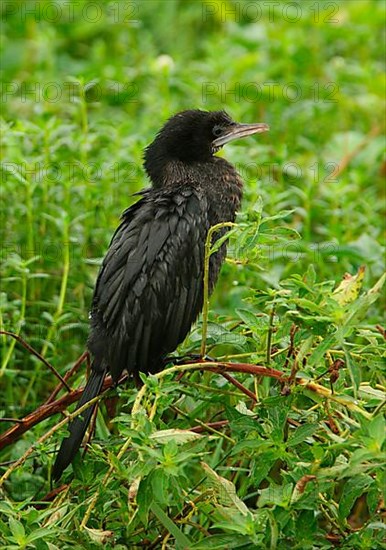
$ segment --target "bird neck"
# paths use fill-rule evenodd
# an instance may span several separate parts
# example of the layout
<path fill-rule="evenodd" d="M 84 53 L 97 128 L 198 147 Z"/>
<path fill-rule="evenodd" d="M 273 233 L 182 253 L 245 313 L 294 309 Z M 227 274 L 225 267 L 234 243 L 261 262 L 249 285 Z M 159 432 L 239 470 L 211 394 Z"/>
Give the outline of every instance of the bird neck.
<path fill-rule="evenodd" d="M 145 167 L 152 182 L 153 189 L 170 189 L 182 186 L 189 186 L 195 189 L 200 196 L 205 200 L 208 210 L 208 220 L 211 226 L 224 222 L 233 221 L 239 208 L 242 196 L 243 182 L 233 165 L 221 157 L 214 156 L 205 161 L 183 162 L 179 160 L 170 160 L 158 165 L 158 170 L 153 169 L 157 164 L 153 161 L 150 166 L 145 163 Z"/>
<path fill-rule="evenodd" d="M 165 159 L 165 157 L 156 158 L 153 156 L 150 163 L 145 158 L 144 167 L 152 183 L 153 188 L 157 189 L 170 187 L 174 185 L 189 184 L 195 187 L 207 188 L 213 190 L 217 187 L 222 188 L 229 185 L 239 187 L 241 197 L 242 182 L 240 177 L 233 166 L 223 158 L 215 156 L 203 161 L 195 161 L 187 162 L 176 159 Z"/>

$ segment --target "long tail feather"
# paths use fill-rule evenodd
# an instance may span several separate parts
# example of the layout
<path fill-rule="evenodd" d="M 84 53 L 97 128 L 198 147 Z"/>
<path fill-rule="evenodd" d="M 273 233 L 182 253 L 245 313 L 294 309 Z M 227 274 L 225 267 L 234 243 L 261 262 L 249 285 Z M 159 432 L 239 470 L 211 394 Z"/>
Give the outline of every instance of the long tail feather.
<path fill-rule="evenodd" d="M 95 407 L 95 403 L 87 409 L 73 420 L 70 424 L 69 428 L 70 436 L 63 440 L 54 464 L 52 474 L 54 480 L 58 480 L 61 476 L 63 472 L 73 460 L 77 452 L 80 447 L 87 428 L 91 419 Z M 99 394 L 102 386 L 105 375 L 105 370 L 100 371 L 92 369 L 90 377 L 87 382 L 82 396 L 78 404 L 77 409 Z"/>

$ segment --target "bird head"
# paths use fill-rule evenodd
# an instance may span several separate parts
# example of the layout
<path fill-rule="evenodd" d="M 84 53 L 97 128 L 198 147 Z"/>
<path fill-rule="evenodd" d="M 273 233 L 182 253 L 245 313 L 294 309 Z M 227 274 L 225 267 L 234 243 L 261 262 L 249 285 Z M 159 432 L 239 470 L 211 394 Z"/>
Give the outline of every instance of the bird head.
<path fill-rule="evenodd" d="M 185 163 L 202 162 L 208 161 L 213 155 L 227 143 L 234 140 L 251 135 L 264 132 L 269 130 L 268 125 L 263 123 L 245 124 L 235 122 L 225 111 L 216 111 L 210 112 L 199 110 L 185 110 L 171 117 L 163 126 L 152 143 L 146 148 L 144 158 L 144 166 L 154 184 L 159 177 L 165 164 L 172 161 L 180 161 Z"/>

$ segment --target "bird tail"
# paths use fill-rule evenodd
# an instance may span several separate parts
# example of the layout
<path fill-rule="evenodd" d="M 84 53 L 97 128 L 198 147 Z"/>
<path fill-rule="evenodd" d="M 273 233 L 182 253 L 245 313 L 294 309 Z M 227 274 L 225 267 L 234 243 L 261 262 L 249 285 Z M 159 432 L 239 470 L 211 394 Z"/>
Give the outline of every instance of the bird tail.
<path fill-rule="evenodd" d="M 69 428 L 70 435 L 63 440 L 53 467 L 52 474 L 54 480 L 58 480 L 61 476 L 63 472 L 73 460 L 77 452 L 80 447 L 87 428 L 96 405 L 96 403 L 85 410 L 70 423 Z M 97 370 L 92 368 L 90 377 L 87 382 L 83 393 L 76 410 L 99 394 L 102 386 L 106 370 Z"/>

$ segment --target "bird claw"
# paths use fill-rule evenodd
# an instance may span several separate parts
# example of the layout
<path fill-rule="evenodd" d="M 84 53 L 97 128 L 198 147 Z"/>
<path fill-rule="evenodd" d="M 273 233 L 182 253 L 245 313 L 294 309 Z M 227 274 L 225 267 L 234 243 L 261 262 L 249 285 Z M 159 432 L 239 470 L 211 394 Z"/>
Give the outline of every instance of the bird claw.
<path fill-rule="evenodd" d="M 212 357 L 208 355 L 194 354 L 188 354 L 181 356 L 168 356 L 164 358 L 164 364 L 171 363 L 176 366 L 194 362 L 214 362 L 217 360 Z"/>

